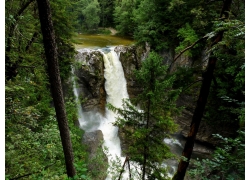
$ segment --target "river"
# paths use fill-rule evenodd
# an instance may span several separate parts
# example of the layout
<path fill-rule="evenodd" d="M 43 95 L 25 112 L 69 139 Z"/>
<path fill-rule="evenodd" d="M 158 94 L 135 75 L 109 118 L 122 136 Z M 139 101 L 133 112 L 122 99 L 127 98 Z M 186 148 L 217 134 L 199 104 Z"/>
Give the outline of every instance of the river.
<path fill-rule="evenodd" d="M 80 49 L 87 48 L 96 49 L 104 47 L 122 45 L 131 45 L 135 43 L 136 42 L 132 39 L 127 37 L 123 37 L 112 35 L 94 34 L 79 34 L 73 39 L 78 43 L 74 45 L 76 49 Z"/>

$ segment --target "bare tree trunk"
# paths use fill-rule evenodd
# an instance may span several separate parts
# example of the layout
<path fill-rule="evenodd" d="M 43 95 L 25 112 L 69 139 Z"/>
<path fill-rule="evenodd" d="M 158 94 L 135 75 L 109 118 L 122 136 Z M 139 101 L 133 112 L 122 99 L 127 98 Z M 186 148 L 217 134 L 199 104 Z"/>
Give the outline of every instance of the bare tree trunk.
<path fill-rule="evenodd" d="M 217 59 L 215 56 L 211 55 L 209 59 L 208 64 L 206 71 L 203 75 L 203 80 L 198 100 L 197 99 L 197 104 L 195 109 L 190 127 L 190 131 L 188 135 L 187 139 L 182 155 L 185 159 L 181 160 L 178 166 L 178 169 L 176 173 L 173 178 L 173 180 L 183 180 L 192 154 L 194 143 L 198 130 L 204 111 L 209 93 L 211 84 L 213 78 L 213 74 L 215 67 Z M 230 9 L 230 5 L 231 7 L 232 0 L 225 0 L 224 3 L 222 10 L 221 17 L 225 14 L 225 18 L 228 18 L 228 12 Z M 222 40 L 223 35 L 223 31 L 220 31 L 216 36 L 212 45 L 212 46 L 216 44 Z"/>
<path fill-rule="evenodd" d="M 73 153 L 71 141 L 66 113 L 65 108 L 62 89 L 58 61 L 57 46 L 56 46 L 54 30 L 51 16 L 51 12 L 50 5 L 48 0 L 37 0 L 38 7 L 39 11 L 39 15 L 43 37 L 44 46 L 47 62 L 50 82 L 52 95 L 56 112 L 57 119 L 60 132 L 60 135 L 62 143 L 67 171 L 67 176 L 71 177 L 75 176 L 76 172 L 73 163 Z"/>

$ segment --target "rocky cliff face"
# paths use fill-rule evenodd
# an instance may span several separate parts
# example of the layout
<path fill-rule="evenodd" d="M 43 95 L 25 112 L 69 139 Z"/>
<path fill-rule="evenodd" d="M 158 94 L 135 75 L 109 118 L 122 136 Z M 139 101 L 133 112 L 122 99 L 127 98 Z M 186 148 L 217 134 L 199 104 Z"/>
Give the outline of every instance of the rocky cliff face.
<path fill-rule="evenodd" d="M 136 96 L 140 91 L 140 87 L 137 86 L 134 79 L 133 71 L 140 68 L 142 62 L 147 56 L 150 50 L 148 46 L 138 48 L 133 46 L 131 47 L 122 47 L 118 46 L 116 49 L 120 54 L 120 60 L 124 69 L 125 77 L 127 81 L 127 85 L 128 91 L 130 98 Z M 180 116 L 175 117 L 175 120 L 179 127 L 177 134 L 182 136 L 187 137 L 190 129 L 190 125 L 198 96 L 201 82 L 197 86 L 193 87 L 191 94 L 182 93 L 177 101 L 177 105 L 185 107 L 182 112 Z M 208 56 L 205 52 L 206 51 L 202 52 L 200 57 L 196 57 L 195 62 L 192 58 L 182 55 L 177 59 L 173 63 L 174 55 L 173 50 L 169 49 L 159 53 L 163 56 L 164 62 L 170 66 L 170 72 L 174 72 L 177 67 L 197 67 L 201 70 L 204 70 L 206 67 Z M 219 142 L 218 139 L 214 138 L 212 134 L 216 134 L 218 133 L 224 136 L 228 136 L 232 135 L 232 127 L 215 127 L 203 120 L 200 125 L 199 131 L 196 137 L 196 140 L 203 143 L 215 145 Z M 197 76 L 197 80 L 201 78 L 201 74 Z M 122 136 L 122 132 L 120 132 L 120 136 Z M 126 146 L 123 143 L 122 146 Z"/>
<path fill-rule="evenodd" d="M 88 158 L 88 169 L 91 173 L 93 179 L 100 180 L 105 180 L 107 174 L 108 164 L 108 159 L 102 149 L 102 145 L 103 141 L 104 141 L 102 131 L 100 130 L 96 130 L 98 131 L 90 132 L 86 132 L 83 137 L 82 142 L 84 144 L 87 146 L 87 152 L 89 153 Z"/>
<path fill-rule="evenodd" d="M 202 143 L 209 144 L 214 146 L 218 145 L 221 141 L 217 138 L 214 137 L 213 134 L 219 134 L 225 137 L 233 137 L 235 134 L 235 126 L 231 124 L 224 124 L 224 126 L 220 126 L 212 124 L 211 122 L 211 118 L 208 122 L 207 119 L 203 118 L 200 124 L 200 126 L 198 132 L 196 136 L 196 140 L 200 143 Z M 179 126 L 178 132 L 175 133 L 183 136 L 187 137 L 190 130 L 190 126 L 197 101 L 198 97 L 197 94 L 192 95 L 184 94 L 185 93 L 181 94 L 177 102 L 178 106 L 183 106 L 185 107 L 182 112 L 180 116 L 175 117 L 175 121 Z M 197 87 L 197 92 L 198 94 L 199 90 Z"/>
<path fill-rule="evenodd" d="M 77 53 L 76 59 L 78 64 L 75 73 L 77 77 L 79 86 L 81 90 L 80 95 L 83 101 L 82 106 L 85 111 L 92 110 L 97 107 L 97 110 L 104 113 L 105 109 L 106 99 L 106 94 L 104 86 L 105 81 L 104 76 L 104 65 L 103 56 L 101 52 L 97 51 L 83 51 Z M 147 46 L 142 47 L 130 46 L 118 46 L 114 49 L 119 55 L 124 70 L 124 74 L 127 81 L 127 86 L 129 97 L 132 98 L 136 96 L 140 91 L 140 87 L 136 84 L 134 74 L 134 70 L 139 69 L 142 61 L 146 58 L 150 50 L 149 46 L 145 45 Z M 185 108 L 180 116 L 175 118 L 176 122 L 179 126 L 178 134 L 187 137 L 189 130 L 194 110 L 198 96 L 199 90 L 199 86 L 196 86 L 191 94 L 187 94 L 183 93 L 180 97 L 177 103 L 180 106 L 185 106 Z M 164 63 L 171 65 L 171 73 L 175 70 L 177 66 L 187 67 L 194 66 L 200 66 L 200 69 L 205 69 L 206 60 L 207 58 L 205 54 L 204 54 L 194 62 L 189 58 L 183 55 L 179 58 L 173 63 L 172 63 L 174 55 L 171 50 L 167 50 L 161 53 L 164 59 Z M 215 128 L 210 125 L 204 121 L 202 121 L 196 139 L 201 142 L 209 143 L 215 145 L 218 141 L 211 135 L 214 134 L 219 133 L 226 136 L 230 135 L 230 128 L 226 127 Z"/>
<path fill-rule="evenodd" d="M 78 52 L 75 59 L 76 59 L 77 63 L 77 64 L 75 68 L 75 74 L 77 78 L 78 85 L 80 90 L 79 95 L 80 93 L 81 104 L 84 111 L 89 111 L 94 109 L 95 107 L 99 111 L 103 113 L 105 109 L 106 98 L 106 94 L 104 86 L 105 81 L 104 76 L 104 65 L 103 56 L 101 52 L 97 51 L 86 51 Z"/>
<path fill-rule="evenodd" d="M 125 77 L 127 82 L 127 88 L 130 99 L 131 98 L 138 94 L 140 91 L 140 87 L 136 84 L 134 76 L 134 70 L 138 70 L 140 68 L 141 64 L 141 63 L 147 56 L 150 50 L 150 48 L 147 44 L 144 46 L 117 46 L 114 50 L 118 53 L 120 53 L 120 60 L 122 64 L 124 72 Z"/>

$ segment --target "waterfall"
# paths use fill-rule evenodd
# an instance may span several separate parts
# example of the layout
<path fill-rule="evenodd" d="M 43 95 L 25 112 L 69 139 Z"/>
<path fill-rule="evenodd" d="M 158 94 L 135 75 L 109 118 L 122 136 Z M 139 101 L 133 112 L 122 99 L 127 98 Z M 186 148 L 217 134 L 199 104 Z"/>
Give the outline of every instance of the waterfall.
<path fill-rule="evenodd" d="M 87 132 L 91 132 L 97 130 L 103 117 L 102 116 L 100 113 L 91 111 L 87 112 L 83 112 L 81 105 L 78 105 L 78 121 L 81 128 Z M 79 89 L 76 84 L 74 77 L 72 77 L 73 87 L 73 91 L 76 98 L 76 101 L 80 104 L 78 101 L 79 101 Z M 74 74 L 74 70 L 72 67 L 72 74 Z"/>
<path fill-rule="evenodd" d="M 120 158 L 122 164 L 125 158 L 121 157 L 121 153 L 120 140 L 118 136 L 118 127 L 112 126 L 116 119 L 116 114 L 106 108 L 105 111 L 105 116 L 103 116 L 97 112 L 82 112 L 81 106 L 79 106 L 78 110 L 80 127 L 86 131 L 90 131 L 89 132 L 97 130 L 101 130 L 103 134 L 104 142 L 103 146 L 108 149 L 108 156 L 109 164 L 111 164 L 111 161 L 116 159 L 116 157 Z M 122 99 L 129 98 L 127 91 L 127 85 L 126 80 L 124 76 L 123 68 L 121 63 L 119 60 L 119 52 L 118 54 L 114 51 L 114 47 L 110 47 L 112 48 L 98 49 L 103 55 L 105 70 L 104 69 L 105 84 L 105 88 L 107 96 L 106 101 L 108 103 L 110 103 L 116 107 L 122 107 Z M 76 86 L 74 80 L 74 93 L 77 100 L 79 95 L 78 90 Z M 107 180 L 111 179 L 111 175 L 108 175 Z M 90 52 L 87 50 L 81 50 L 81 52 Z"/>
<path fill-rule="evenodd" d="M 110 52 L 108 54 L 104 54 L 104 61 L 105 69 L 104 76 L 106 80 L 105 84 L 105 88 L 107 95 L 107 102 L 110 103 L 116 107 L 122 107 L 122 99 L 124 98 L 128 98 L 126 83 L 122 66 L 120 61 L 119 60 L 119 56 L 114 52 L 114 48 L 112 48 Z M 113 155 L 121 156 L 119 155 L 121 155 L 120 142 L 120 141 L 117 135 L 119 129 L 111 124 L 116 121 L 115 120 L 115 116 L 116 117 L 115 113 L 111 111 L 106 108 L 106 116 L 105 121 L 102 121 L 99 128 L 103 131 L 105 143 L 103 144 L 108 147 L 109 147 L 109 152 Z"/>
<path fill-rule="evenodd" d="M 121 63 L 119 60 L 119 54 L 117 54 L 114 50 L 114 48 L 111 48 L 109 52 L 107 54 L 103 53 L 105 70 L 104 72 L 105 82 L 105 88 L 107 96 L 107 100 L 106 98 L 107 103 L 110 103 L 116 107 L 122 108 L 122 99 L 127 98 L 129 98 L 127 91 L 127 85 L 126 80 L 124 76 L 123 68 Z M 112 122 L 113 123 L 114 123 L 116 119 L 116 114 L 106 108 L 106 118 L 101 123 L 99 129 L 103 132 L 104 138 L 104 146 L 108 147 L 108 152 L 111 156 L 108 157 L 109 161 L 110 165 L 111 164 L 111 160 L 115 160 L 116 156 L 122 160 L 125 158 L 121 158 L 121 149 L 120 144 L 120 140 L 118 136 L 118 127 L 113 126 Z M 106 179 L 111 179 L 110 175 Z"/>

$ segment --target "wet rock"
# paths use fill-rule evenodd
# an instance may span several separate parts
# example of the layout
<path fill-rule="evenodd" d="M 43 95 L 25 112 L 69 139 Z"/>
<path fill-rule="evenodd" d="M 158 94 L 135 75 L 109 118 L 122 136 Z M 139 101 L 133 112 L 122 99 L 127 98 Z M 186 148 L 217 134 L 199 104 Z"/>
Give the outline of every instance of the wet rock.
<path fill-rule="evenodd" d="M 137 84 L 135 80 L 134 73 L 134 71 L 139 69 L 141 66 L 141 62 L 147 57 L 150 50 L 150 48 L 147 44 L 144 46 L 117 46 L 115 49 L 116 52 L 120 54 L 120 60 L 122 64 L 124 72 L 125 77 L 127 81 L 127 87 L 128 93 L 130 98 L 132 98 L 140 92 L 140 88 Z"/>
<path fill-rule="evenodd" d="M 89 152 L 89 156 L 90 158 L 94 157 L 96 153 L 98 148 L 101 147 L 102 143 L 104 139 L 103 138 L 103 134 L 101 130 L 97 130 L 93 132 L 85 132 L 84 137 L 83 135 L 82 143 L 86 145 L 87 145 L 87 151 Z"/>
<path fill-rule="evenodd" d="M 101 130 L 97 130 L 93 132 L 86 132 L 83 137 L 82 142 L 84 144 L 87 146 L 87 152 L 89 153 L 88 162 L 88 169 L 92 177 L 92 179 L 99 180 L 103 180 L 105 179 L 107 175 L 108 163 L 108 159 L 105 153 L 103 152 L 102 147 L 103 139 L 103 135 Z"/>
<path fill-rule="evenodd" d="M 217 126 L 210 123 L 204 118 L 203 118 L 200 124 L 200 126 L 198 132 L 196 136 L 196 140 L 197 142 L 205 144 L 214 146 L 218 145 L 221 141 L 221 140 L 213 136 L 213 134 L 220 134 L 223 136 L 228 137 L 232 136 L 235 132 L 234 127 L 228 124 L 222 127 L 223 126 Z M 190 126 L 198 97 L 198 94 L 192 93 L 192 95 L 184 94 L 181 95 L 177 101 L 177 105 L 185 107 L 182 112 L 181 115 L 177 116 L 174 118 L 176 123 L 178 124 L 179 128 L 177 133 L 182 135 L 185 137 L 187 137 L 190 130 Z M 197 152 L 201 152 L 201 154 L 203 150 L 199 150 L 199 148 L 197 148 Z M 199 89 L 197 89 L 197 92 L 199 92 Z M 196 149 L 193 150 L 196 151 Z"/>
<path fill-rule="evenodd" d="M 104 86 L 105 81 L 104 76 L 104 65 L 103 56 L 101 52 L 97 51 L 83 51 L 78 53 L 76 56 L 77 65 L 75 67 L 75 74 L 77 78 L 78 89 L 82 107 L 84 111 L 88 111 L 97 108 L 102 114 L 105 110 L 106 96 L 106 94 Z"/>

